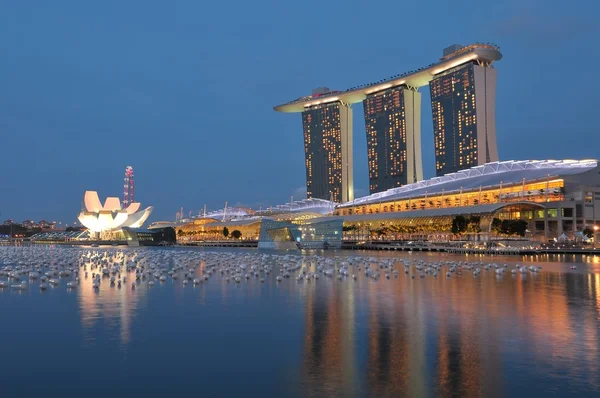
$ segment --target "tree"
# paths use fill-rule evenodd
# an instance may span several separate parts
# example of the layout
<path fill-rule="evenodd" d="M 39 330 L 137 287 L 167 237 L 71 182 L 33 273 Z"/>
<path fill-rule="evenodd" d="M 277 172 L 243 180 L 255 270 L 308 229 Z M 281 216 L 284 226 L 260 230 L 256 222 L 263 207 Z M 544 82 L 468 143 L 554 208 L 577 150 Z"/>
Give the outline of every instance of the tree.
<path fill-rule="evenodd" d="M 227 238 L 229 235 L 229 231 L 227 227 L 224 227 L 222 233 L 225 238 Z"/>
<path fill-rule="evenodd" d="M 588 227 L 585 227 L 582 232 L 584 236 L 585 236 L 589 239 L 591 239 L 594 235 L 594 230 Z"/>
<path fill-rule="evenodd" d="M 506 219 L 504 220 L 502 220 L 500 226 L 500 233 L 508 235 L 512 234 L 511 233 L 511 221 Z"/>
<path fill-rule="evenodd" d="M 493 218 L 491 225 L 493 231 L 497 233 L 500 233 L 501 231 L 501 227 L 502 221 L 498 218 Z"/>
<path fill-rule="evenodd" d="M 526 233 L 528 224 L 527 221 L 519 219 L 520 220 L 514 220 L 512 221 L 511 230 L 512 233 L 524 237 Z"/>
<path fill-rule="evenodd" d="M 240 239 L 242 235 L 242 233 L 238 230 L 237 229 L 231 232 L 233 233 L 231 234 L 234 239 Z"/>
<path fill-rule="evenodd" d="M 467 227 L 469 232 L 475 233 L 479 233 L 481 232 L 480 223 L 481 219 L 480 216 L 473 215 L 469 218 L 468 222 L 468 226 Z"/>
<path fill-rule="evenodd" d="M 518 235 L 524 237 L 526 233 L 528 224 L 526 220 L 502 220 L 499 230 L 500 233 L 508 235 Z"/>
<path fill-rule="evenodd" d="M 177 233 L 178 236 L 180 237 L 184 235 L 184 231 L 180 229 L 179 229 Z"/>
<path fill-rule="evenodd" d="M 465 217 L 461 215 L 456 215 L 452 221 L 451 233 L 456 234 L 460 234 L 464 233 L 467 229 L 467 221 Z"/>

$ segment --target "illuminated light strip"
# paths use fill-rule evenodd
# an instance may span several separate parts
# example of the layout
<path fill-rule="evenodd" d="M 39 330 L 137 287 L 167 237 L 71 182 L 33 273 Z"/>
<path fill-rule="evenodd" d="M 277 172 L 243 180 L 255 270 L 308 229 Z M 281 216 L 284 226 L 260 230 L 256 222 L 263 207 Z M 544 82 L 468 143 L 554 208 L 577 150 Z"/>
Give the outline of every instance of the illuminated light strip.
<path fill-rule="evenodd" d="M 405 84 L 406 80 L 402 80 L 398 82 L 394 82 L 387 84 L 385 84 L 380 86 L 376 86 L 376 88 L 372 90 L 366 91 L 365 92 L 367 95 L 378 92 L 378 91 L 382 91 L 395 86 L 399 86 Z"/>
<path fill-rule="evenodd" d="M 380 199 L 386 199 L 395 195 L 402 194 L 409 194 L 415 190 L 437 186 L 449 182 L 480 177 L 479 176 L 499 174 L 510 171 L 521 171 L 532 170 L 526 166 L 537 166 L 533 170 L 544 169 L 551 171 L 554 169 L 591 168 L 598 167 L 598 161 L 593 159 L 588 159 L 579 161 L 570 159 L 568 160 L 539 160 L 511 161 L 493 162 L 437 177 L 413 183 L 362 197 L 338 206 L 341 208 L 350 207 L 354 205 L 368 204 Z M 564 179 L 554 179 L 548 182 L 557 182 Z M 513 168 L 509 166 L 523 166 L 519 168 Z M 492 166 L 505 166 L 502 168 Z"/>
<path fill-rule="evenodd" d="M 307 108 L 313 106 L 327 103 L 332 102 L 338 101 L 339 99 L 339 97 L 330 97 L 332 98 L 327 98 L 323 100 L 314 102 L 311 102 L 304 104 L 304 107 Z"/>
<path fill-rule="evenodd" d="M 396 81 L 390 81 L 366 88 L 361 88 L 343 92 L 341 95 L 330 98 L 325 97 L 321 100 L 314 102 L 310 100 L 298 100 L 279 105 L 276 108 L 291 106 L 302 104 L 305 108 L 312 106 L 335 101 L 342 100 L 346 97 L 358 94 L 368 95 L 389 88 L 406 84 L 410 84 L 411 80 L 421 77 L 426 74 L 430 75 L 430 80 L 438 74 L 468 62 L 477 59 L 487 59 L 487 57 L 479 55 L 476 51 L 479 47 L 471 49 L 472 53 L 463 55 L 451 61 L 447 60 L 438 63 L 438 67 L 433 67 L 423 69 L 402 77 L 402 80 Z M 488 49 L 486 46 L 484 49 Z"/>
<path fill-rule="evenodd" d="M 458 58 L 453 62 L 452 62 L 448 65 L 434 69 L 431 72 L 432 75 L 436 75 L 440 73 L 448 70 L 465 63 L 472 60 L 479 58 L 478 54 L 474 53 L 472 54 L 467 56 L 463 56 Z"/>

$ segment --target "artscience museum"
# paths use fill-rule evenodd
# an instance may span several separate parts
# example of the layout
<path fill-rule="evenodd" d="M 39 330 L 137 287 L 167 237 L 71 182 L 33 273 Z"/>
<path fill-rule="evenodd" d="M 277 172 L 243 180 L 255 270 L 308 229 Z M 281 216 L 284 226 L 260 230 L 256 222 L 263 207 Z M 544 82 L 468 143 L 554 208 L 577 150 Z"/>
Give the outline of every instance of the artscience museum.
<path fill-rule="evenodd" d="M 102 204 L 96 191 L 86 191 L 84 195 L 82 209 L 78 216 L 79 221 L 92 232 L 103 234 L 111 234 L 120 231 L 123 227 L 134 228 L 140 228 L 148 218 L 153 210 L 152 206 L 146 208 L 141 210 L 141 203 L 135 202 L 129 204 L 126 208 L 122 208 L 120 201 L 118 197 L 106 197 L 104 204 Z"/>

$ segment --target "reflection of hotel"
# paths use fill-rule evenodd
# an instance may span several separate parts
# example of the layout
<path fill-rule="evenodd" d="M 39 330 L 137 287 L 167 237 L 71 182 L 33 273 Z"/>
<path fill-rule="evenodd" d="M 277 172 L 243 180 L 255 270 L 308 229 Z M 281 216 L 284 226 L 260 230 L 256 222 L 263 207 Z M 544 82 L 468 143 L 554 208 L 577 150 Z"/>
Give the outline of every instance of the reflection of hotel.
<path fill-rule="evenodd" d="M 308 286 L 305 309 L 305 329 L 303 359 L 303 369 L 304 383 L 308 385 L 308 390 L 317 391 L 324 396 L 351 396 L 356 393 L 355 383 L 359 382 L 359 376 L 355 341 L 356 337 L 354 328 L 355 320 L 355 310 L 354 293 L 352 288 L 332 291 L 321 289 L 316 283 Z"/>
<path fill-rule="evenodd" d="M 537 278 L 535 283 L 505 277 L 504 282 L 493 276 L 482 276 L 481 283 L 464 283 L 457 279 L 428 279 L 418 282 L 402 277 L 389 283 L 375 283 L 360 287 L 356 284 L 332 285 L 320 291 L 319 284 L 306 285 L 305 326 L 302 375 L 305 388 L 327 395 L 400 396 L 506 396 L 502 388 L 506 364 L 514 361 L 510 349 L 520 351 L 519 344 L 526 344 L 541 366 L 546 366 L 548 358 L 559 357 L 574 367 L 570 372 L 581 372 L 583 367 L 591 364 L 590 374 L 598 373 L 597 356 L 599 352 L 597 318 L 600 313 L 600 276 L 587 275 L 582 283 L 581 275 L 552 273 L 525 277 Z M 572 341 L 588 341 L 589 354 L 582 358 L 572 348 Z M 581 293 L 591 296 L 590 305 L 575 309 L 568 303 L 581 299 Z M 499 303 L 490 308 L 489 302 Z"/>
<path fill-rule="evenodd" d="M 495 97 L 496 73 L 491 64 L 502 57 L 497 46 L 486 44 L 475 44 L 466 47 L 455 45 L 444 50 L 442 58 L 437 62 L 417 70 L 343 91 L 332 91 L 325 87 L 314 90 L 312 94 L 275 107 L 275 111 L 302 113 L 306 159 L 307 193 L 309 198 L 331 199 L 343 203 L 353 199 L 352 144 L 352 104 L 363 101 L 368 149 L 370 192 L 374 193 L 422 180 L 421 143 L 421 95 L 417 89 L 428 84 L 431 91 L 436 157 L 436 171 L 440 175 L 498 160 L 495 129 Z"/>

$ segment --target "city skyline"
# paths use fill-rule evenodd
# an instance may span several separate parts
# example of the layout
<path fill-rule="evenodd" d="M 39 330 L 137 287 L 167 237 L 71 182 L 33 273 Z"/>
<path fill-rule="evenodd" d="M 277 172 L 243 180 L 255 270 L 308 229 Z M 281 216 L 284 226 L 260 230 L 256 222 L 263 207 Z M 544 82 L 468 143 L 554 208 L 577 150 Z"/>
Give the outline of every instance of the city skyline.
<path fill-rule="evenodd" d="M 113 14 L 110 5 L 94 12 L 80 3 L 57 4 L 32 9 L 18 3 L 3 7 L 1 29 L 4 37 L 15 38 L 2 44 L 7 61 L 0 64 L 3 87 L 0 97 L 0 121 L 5 165 L 0 172 L 0 179 L 7 194 L 0 198 L 2 218 L 25 219 L 73 220 L 81 192 L 91 188 L 113 196 L 121 193 L 123 168 L 130 164 L 136 169 L 136 199 L 157 206 L 152 220 L 173 218 L 179 207 L 199 211 L 204 204 L 213 209 L 242 200 L 253 208 L 279 204 L 302 196 L 306 176 L 303 167 L 305 156 L 296 118 L 274 113 L 271 105 L 316 86 L 349 87 L 376 77 L 416 68 L 432 61 L 432 49 L 440 50 L 450 44 L 490 41 L 500 44 L 504 57 L 498 79 L 496 127 L 501 159 L 596 158 L 598 141 L 594 120 L 595 101 L 589 96 L 600 87 L 590 68 L 578 68 L 579 84 L 547 84 L 575 67 L 571 61 L 591 47 L 597 28 L 588 18 L 598 7 L 591 2 L 579 2 L 576 8 L 535 2 L 515 2 L 505 6 L 474 3 L 432 10 L 428 22 L 436 25 L 436 33 L 416 21 L 408 21 L 406 29 L 423 32 L 412 40 L 399 43 L 390 27 L 380 27 L 383 38 L 373 42 L 368 35 L 352 35 L 352 40 L 331 45 L 319 39 L 334 31 L 332 24 L 322 24 L 318 30 L 307 31 L 300 26 L 309 13 L 289 5 L 258 17 L 258 26 L 248 30 L 245 6 L 228 14 L 222 5 L 211 5 L 200 13 L 216 16 L 197 25 L 198 7 L 191 2 L 168 12 L 157 3 L 147 2 L 143 8 L 126 4 Z M 435 175 L 429 90 L 422 90 L 422 122 L 424 179 Z M 357 198 L 369 192 L 366 136 L 356 133 L 353 151 Z M 360 21 L 366 33 L 380 24 L 362 19 L 364 9 L 354 4 L 332 4 L 321 5 L 323 11 L 349 23 Z M 358 111 L 352 116 L 355 131 L 365 131 L 364 115 Z M 411 12 L 417 9 L 390 3 L 385 10 Z M 276 18 L 294 11 L 295 19 Z M 599 55 L 589 54 L 592 65 Z M 283 39 L 277 32 L 288 32 Z"/>

